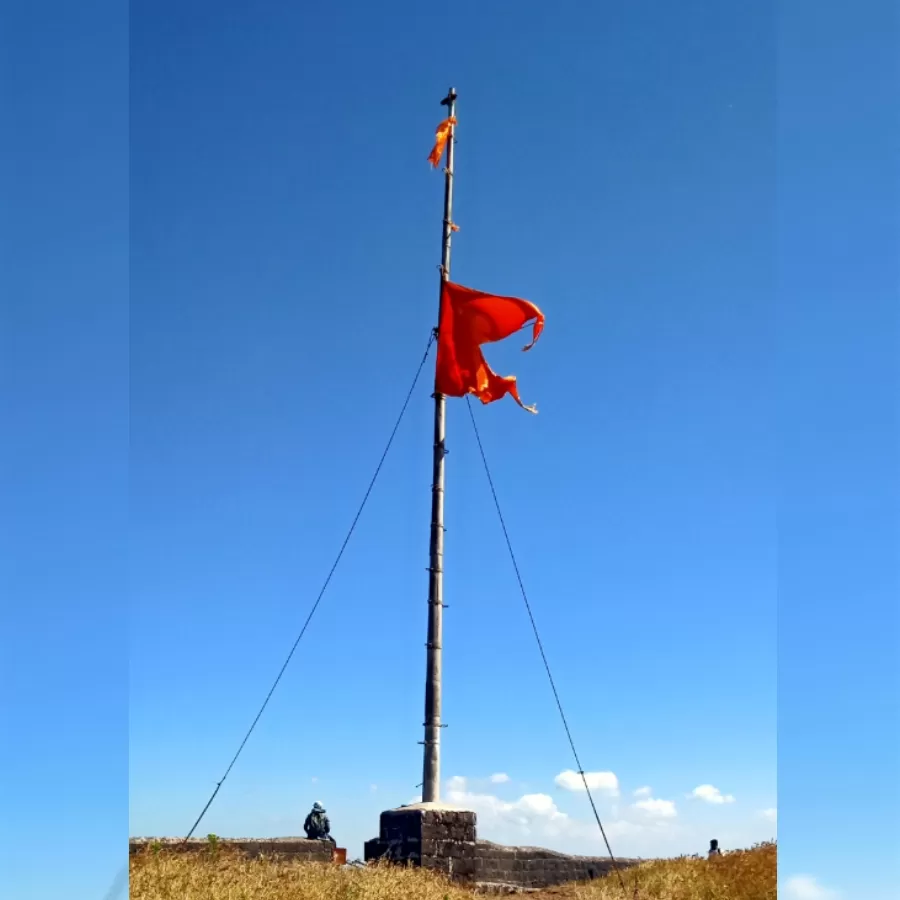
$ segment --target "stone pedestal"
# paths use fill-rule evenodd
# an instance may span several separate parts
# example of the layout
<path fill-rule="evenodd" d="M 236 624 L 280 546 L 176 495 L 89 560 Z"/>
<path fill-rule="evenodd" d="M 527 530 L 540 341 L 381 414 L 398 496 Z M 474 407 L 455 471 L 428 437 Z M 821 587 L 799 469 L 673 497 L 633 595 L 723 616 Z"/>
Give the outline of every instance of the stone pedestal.
<path fill-rule="evenodd" d="M 539 889 L 570 882 L 593 880 L 609 873 L 613 865 L 608 857 L 578 857 L 534 847 L 509 847 L 476 840 L 476 813 L 438 804 L 422 803 L 381 813 L 379 838 L 365 842 L 365 861 L 386 860 L 407 865 L 421 866 L 440 871 L 457 881 L 472 883 L 487 888 L 492 885 L 499 889 Z M 619 858 L 617 862 L 621 870 L 637 864 L 640 860 Z"/>
<path fill-rule="evenodd" d="M 421 803 L 383 812 L 380 818 L 380 833 L 377 839 L 365 842 L 365 861 L 381 859 L 439 870 L 455 879 L 469 881 L 474 879 L 476 872 L 476 817 L 474 812 L 466 811 L 441 804 Z"/>

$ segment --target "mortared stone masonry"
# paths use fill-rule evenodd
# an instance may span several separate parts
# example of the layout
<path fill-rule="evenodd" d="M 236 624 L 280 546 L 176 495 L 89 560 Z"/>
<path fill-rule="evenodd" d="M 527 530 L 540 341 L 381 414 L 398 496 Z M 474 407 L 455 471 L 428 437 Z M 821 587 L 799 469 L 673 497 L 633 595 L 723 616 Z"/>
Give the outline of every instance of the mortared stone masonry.
<path fill-rule="evenodd" d="M 381 859 L 438 870 L 459 882 L 506 885 L 524 888 L 542 888 L 574 881 L 586 881 L 601 877 L 613 869 L 609 857 L 578 857 L 534 847 L 512 847 L 477 840 L 475 813 L 435 804 L 420 803 L 381 813 L 379 837 L 365 843 L 365 861 Z M 616 859 L 621 869 L 637 864 L 639 860 Z"/>
<path fill-rule="evenodd" d="M 380 833 L 377 839 L 366 842 L 364 852 L 366 861 L 384 859 L 435 869 L 459 880 L 474 880 L 476 847 L 475 813 L 453 809 L 436 804 L 421 803 L 383 812 L 380 818 Z"/>

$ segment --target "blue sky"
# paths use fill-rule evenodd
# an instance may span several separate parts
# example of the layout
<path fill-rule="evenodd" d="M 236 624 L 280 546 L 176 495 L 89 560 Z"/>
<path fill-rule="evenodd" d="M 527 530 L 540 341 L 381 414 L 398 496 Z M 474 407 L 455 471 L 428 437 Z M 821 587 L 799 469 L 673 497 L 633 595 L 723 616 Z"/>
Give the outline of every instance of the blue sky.
<path fill-rule="evenodd" d="M 61 848 L 59 871 L 35 873 L 35 851 L 10 852 L 11 823 L 0 827 L 13 896 L 55 897 L 60 882 L 100 897 L 117 869 L 125 834 L 182 834 L 191 826 L 248 727 L 322 584 L 382 449 L 435 320 L 442 182 L 424 163 L 447 86 L 460 90 L 453 278 L 476 288 L 526 296 L 544 308 L 548 328 L 528 356 L 515 340 L 488 352 L 498 371 L 515 372 L 534 419 L 508 401 L 476 412 L 526 583 L 585 768 L 596 774 L 601 809 L 618 855 L 701 852 L 712 836 L 729 848 L 774 836 L 778 807 L 782 872 L 798 896 L 885 896 L 896 833 L 897 669 L 897 468 L 896 84 L 888 4 L 851 16 L 835 4 L 663 4 L 456 4 L 447 42 L 444 10 L 404 4 L 302 10 L 298 4 L 159 3 L 44 15 L 4 8 L 2 97 L 18 139 L 4 145 L 0 298 L 4 403 L 15 426 L 2 454 L 4 627 L 12 637 L 2 683 L 14 740 L 0 744 L 4 801 L 18 809 L 15 834 L 91 829 L 90 851 Z M 199 830 L 224 834 L 296 834 L 312 800 L 323 800 L 352 855 L 376 832 L 379 811 L 413 799 L 420 779 L 431 411 L 427 378 L 422 381 L 346 557 L 270 706 Z M 478 809 L 483 837 L 599 852 L 585 796 L 565 788 L 572 762 L 516 588 L 462 401 L 448 408 L 444 793 Z M 837 847 L 875 853 L 851 881 Z"/>

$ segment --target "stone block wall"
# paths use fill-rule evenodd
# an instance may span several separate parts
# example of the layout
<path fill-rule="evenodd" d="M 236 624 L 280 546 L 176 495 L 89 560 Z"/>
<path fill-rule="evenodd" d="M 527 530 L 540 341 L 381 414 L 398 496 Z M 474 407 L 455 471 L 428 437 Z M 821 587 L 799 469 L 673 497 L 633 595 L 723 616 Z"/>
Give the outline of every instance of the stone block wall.
<path fill-rule="evenodd" d="M 474 880 L 476 863 L 475 816 L 473 812 L 428 808 L 416 806 L 383 812 L 381 816 L 379 838 L 366 842 L 364 854 L 366 861 L 385 859 L 437 870 L 447 874 L 454 879 L 468 881 Z"/>
<path fill-rule="evenodd" d="M 505 884 L 528 888 L 544 888 L 569 882 L 593 880 L 612 872 L 612 863 L 609 857 L 589 857 L 573 856 L 541 848 L 504 846 L 485 841 L 476 841 L 474 881 L 485 884 Z M 636 864 L 639 860 L 627 859 L 617 859 L 620 869 L 625 869 Z"/>
<path fill-rule="evenodd" d="M 458 881 L 483 885 L 507 885 L 522 888 L 543 888 L 575 881 L 587 881 L 602 877 L 613 869 L 609 857 L 579 857 L 535 847 L 510 847 L 476 839 L 475 813 L 452 810 L 441 810 L 425 803 L 382 813 L 379 837 L 365 844 L 365 861 L 381 859 L 438 870 Z M 622 870 L 636 864 L 639 860 L 617 860 Z"/>
<path fill-rule="evenodd" d="M 323 841 L 313 841 L 297 837 L 273 838 L 219 838 L 217 845 L 223 849 L 236 849 L 251 857 L 263 855 L 276 855 L 305 862 L 331 862 L 333 857 L 333 845 Z M 209 848 L 211 842 L 206 838 L 192 838 L 186 842 L 178 838 L 130 838 L 129 845 L 130 854 L 138 853 L 155 846 L 170 851 L 193 853 L 201 852 Z"/>

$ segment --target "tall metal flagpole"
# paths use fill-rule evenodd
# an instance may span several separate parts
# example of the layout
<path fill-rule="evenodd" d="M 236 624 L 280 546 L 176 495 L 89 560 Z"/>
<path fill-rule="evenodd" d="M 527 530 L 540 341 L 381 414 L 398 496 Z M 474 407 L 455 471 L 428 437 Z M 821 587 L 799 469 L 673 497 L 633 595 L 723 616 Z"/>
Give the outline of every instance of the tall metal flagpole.
<path fill-rule="evenodd" d="M 435 404 L 429 574 L 427 655 L 426 668 L 424 763 L 422 802 L 440 802 L 440 754 L 442 646 L 444 510 L 445 404 L 445 397 L 437 392 L 433 395 Z M 441 266 L 441 297 L 443 294 L 443 283 L 449 279 L 452 233 L 452 209 L 455 130 L 452 126 L 446 148 L 446 157 Z M 448 107 L 447 117 L 455 116 L 456 90 L 452 88 L 441 104 Z"/>

